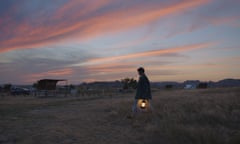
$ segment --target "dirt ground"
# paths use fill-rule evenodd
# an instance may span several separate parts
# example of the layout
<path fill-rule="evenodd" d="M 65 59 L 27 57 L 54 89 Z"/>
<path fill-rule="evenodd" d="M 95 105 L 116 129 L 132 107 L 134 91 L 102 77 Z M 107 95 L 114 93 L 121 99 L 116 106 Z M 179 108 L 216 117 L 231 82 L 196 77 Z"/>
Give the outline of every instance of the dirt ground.
<path fill-rule="evenodd" d="M 154 109 L 153 113 L 139 113 L 133 118 L 127 118 L 131 113 L 134 93 L 130 94 L 124 94 L 111 97 L 107 96 L 101 97 L 94 96 L 90 97 L 61 97 L 47 98 L 25 97 L 21 96 L 17 97 L 9 96 L 0 99 L 0 144 L 15 144 L 13 143 L 23 144 L 90 144 L 94 143 L 99 144 L 104 144 L 108 143 L 121 144 L 125 143 L 133 144 L 152 143 L 157 144 L 161 143 L 165 144 L 182 143 L 207 143 L 211 144 L 218 143 L 240 143 L 240 88 L 226 88 L 224 89 L 192 90 L 161 90 L 153 92 L 153 105 Z"/>

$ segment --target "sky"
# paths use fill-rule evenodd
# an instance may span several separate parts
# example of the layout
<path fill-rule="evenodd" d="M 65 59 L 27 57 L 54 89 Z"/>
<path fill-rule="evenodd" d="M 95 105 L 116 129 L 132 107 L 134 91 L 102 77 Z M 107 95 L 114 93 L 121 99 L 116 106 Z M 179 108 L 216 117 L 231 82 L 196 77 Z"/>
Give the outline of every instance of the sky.
<path fill-rule="evenodd" d="M 32 84 L 41 79 L 67 79 L 70 84 L 78 84 L 83 82 L 104 81 L 110 81 L 119 80 L 128 77 L 138 78 L 137 71 L 137 67 L 144 67 L 149 79 L 154 82 L 161 81 L 176 81 L 181 82 L 187 80 L 216 81 L 227 78 L 240 78 L 240 1 L 236 0 L 126 0 L 13 0 L 0 0 L 0 84 L 8 83 L 17 84 Z"/>

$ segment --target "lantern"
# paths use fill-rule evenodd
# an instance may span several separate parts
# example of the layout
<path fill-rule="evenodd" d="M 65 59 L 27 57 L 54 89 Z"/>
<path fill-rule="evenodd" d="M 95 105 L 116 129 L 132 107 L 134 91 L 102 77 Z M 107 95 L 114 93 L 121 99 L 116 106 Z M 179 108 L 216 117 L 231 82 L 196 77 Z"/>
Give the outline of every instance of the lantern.
<path fill-rule="evenodd" d="M 145 109 L 146 107 L 146 101 L 144 100 L 142 100 L 140 106 L 141 109 Z"/>
<path fill-rule="evenodd" d="M 149 108 L 150 104 L 148 100 L 146 99 L 139 99 L 137 103 L 137 109 L 141 112 L 145 112 L 149 111 Z"/>

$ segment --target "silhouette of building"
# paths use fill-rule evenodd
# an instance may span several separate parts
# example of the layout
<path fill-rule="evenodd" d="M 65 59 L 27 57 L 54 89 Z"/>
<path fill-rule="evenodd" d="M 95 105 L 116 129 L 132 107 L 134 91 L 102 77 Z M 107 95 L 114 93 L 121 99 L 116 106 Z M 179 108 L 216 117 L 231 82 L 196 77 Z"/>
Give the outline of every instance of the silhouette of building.
<path fill-rule="evenodd" d="M 56 92 L 57 88 L 57 83 L 61 81 L 65 81 L 66 83 L 66 87 L 67 85 L 67 80 L 63 79 L 42 79 L 38 81 L 37 84 L 37 94 L 35 95 L 40 95 L 38 94 L 42 95 L 43 94 L 44 96 L 55 95 L 57 91 Z"/>

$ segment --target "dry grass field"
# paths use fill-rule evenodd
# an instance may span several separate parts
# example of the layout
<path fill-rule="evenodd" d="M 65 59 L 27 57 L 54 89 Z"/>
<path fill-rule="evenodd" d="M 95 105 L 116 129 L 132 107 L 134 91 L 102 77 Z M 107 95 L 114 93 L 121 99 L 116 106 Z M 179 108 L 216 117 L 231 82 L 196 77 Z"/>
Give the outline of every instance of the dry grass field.
<path fill-rule="evenodd" d="M 64 144 L 112 144 L 110 143 L 119 144 L 192 144 L 240 144 L 240 88 L 219 88 L 217 89 L 181 90 L 159 90 L 153 92 L 153 105 L 154 109 L 153 113 L 139 113 L 133 118 L 126 118 L 131 112 L 134 93 L 124 94 L 111 97 L 107 96 L 76 97 L 56 98 L 16 97 L 8 96 L 0 99 L 0 144 Z"/>

